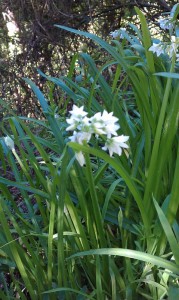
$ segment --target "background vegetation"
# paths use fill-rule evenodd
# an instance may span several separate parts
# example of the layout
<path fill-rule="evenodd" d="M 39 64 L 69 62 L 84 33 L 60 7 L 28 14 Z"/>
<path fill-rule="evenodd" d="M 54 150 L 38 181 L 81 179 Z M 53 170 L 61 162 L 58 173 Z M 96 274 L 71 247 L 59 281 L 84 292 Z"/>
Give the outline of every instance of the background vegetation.
<path fill-rule="evenodd" d="M 126 21 L 137 23 L 136 13 L 134 9 L 134 5 L 138 7 L 147 15 L 147 18 L 151 25 L 157 26 L 156 21 L 160 14 L 171 10 L 172 6 L 178 1 L 166 1 L 162 0 L 158 1 L 99 1 L 91 0 L 87 1 L 45 0 L 38 1 L 20 0 L 15 1 L 1 0 L 0 5 L 0 85 L 0 97 L 10 104 L 18 114 L 26 115 L 30 115 L 38 117 L 40 113 L 38 103 L 34 101 L 31 92 L 21 77 L 29 77 L 35 81 L 45 92 L 53 90 L 53 87 L 43 83 L 44 79 L 37 74 L 36 69 L 38 67 L 44 72 L 52 76 L 57 76 L 64 75 L 67 71 L 71 57 L 75 52 L 81 48 L 84 41 L 83 37 L 76 37 L 74 41 L 74 36 L 61 30 L 55 28 L 53 24 L 58 24 L 67 26 L 78 29 L 92 32 L 107 40 L 110 32 L 121 27 L 125 27 Z M 97 46 L 90 40 L 85 40 L 88 53 L 92 53 L 99 60 Z M 60 97 L 60 92 L 56 89 L 53 95 L 56 105 Z M 0 111 L 1 115 L 5 114 L 4 109 Z M 103 60 L 103 54 L 100 54 L 100 60 Z"/>

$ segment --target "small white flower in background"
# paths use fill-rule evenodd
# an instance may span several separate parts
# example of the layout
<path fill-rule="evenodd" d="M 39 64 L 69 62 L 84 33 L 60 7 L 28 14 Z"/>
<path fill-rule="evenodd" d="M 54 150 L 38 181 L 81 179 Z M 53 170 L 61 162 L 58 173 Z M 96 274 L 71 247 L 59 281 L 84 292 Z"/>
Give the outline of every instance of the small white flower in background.
<path fill-rule="evenodd" d="M 150 51 L 154 53 L 156 53 L 157 56 L 161 56 L 160 55 L 165 53 L 164 45 L 160 43 L 159 44 L 153 43 L 153 45 L 149 48 L 149 52 Z"/>
<path fill-rule="evenodd" d="M 111 31 L 109 35 L 114 39 L 118 38 L 119 36 L 121 40 L 122 39 L 124 38 L 123 32 L 126 32 L 126 28 L 121 28 L 118 30 L 116 30 L 112 32 Z"/>
<path fill-rule="evenodd" d="M 73 131 L 73 135 L 69 139 L 73 142 L 77 143 L 81 145 L 90 141 L 92 134 L 95 134 L 96 137 L 102 136 L 102 142 L 105 138 L 106 141 L 104 147 L 101 148 L 104 150 L 109 150 L 110 157 L 115 153 L 121 156 L 122 152 L 122 148 L 128 148 L 128 146 L 125 142 L 130 138 L 127 136 L 122 135 L 117 137 L 117 130 L 121 127 L 118 123 L 118 118 L 114 117 L 112 112 L 108 113 L 105 109 L 102 114 L 100 111 L 90 118 L 87 117 L 87 113 L 83 110 L 84 108 L 83 106 L 79 108 L 74 105 L 72 111 L 70 111 L 71 117 L 66 121 L 70 126 L 65 129 L 68 131 Z M 85 163 L 85 158 L 82 151 L 75 152 L 75 157 L 78 161 L 82 167 Z"/>
<path fill-rule="evenodd" d="M 179 38 L 175 37 L 176 36 L 171 36 L 171 44 L 166 47 L 166 52 L 169 56 L 171 58 L 176 54 L 179 47 Z"/>
<path fill-rule="evenodd" d="M 179 38 L 174 36 L 171 36 L 171 43 L 157 43 L 159 44 L 153 43 L 153 44 L 149 49 L 149 51 L 153 51 L 151 52 L 156 53 L 157 56 L 159 56 L 166 53 L 171 59 L 175 54 L 177 58 L 178 57 L 178 53 L 177 52 L 179 48 Z"/>
<path fill-rule="evenodd" d="M 172 22 L 170 17 L 166 18 L 163 18 L 159 19 L 159 24 L 161 29 L 168 30 L 172 30 L 174 27 L 174 22 Z"/>
<path fill-rule="evenodd" d="M 4 136 L 4 141 L 7 147 L 11 150 L 15 149 L 14 148 L 14 141 L 12 140 L 13 139 L 8 136 L 6 136 L 5 138 Z"/>
<path fill-rule="evenodd" d="M 114 39 L 115 39 L 120 36 L 120 34 L 119 30 L 116 30 L 112 32 L 111 31 L 109 35 Z"/>
<path fill-rule="evenodd" d="M 124 37 L 123 33 L 125 33 L 127 31 L 126 28 L 120 28 L 121 34 L 120 33 L 120 38 L 123 39 Z"/>
<path fill-rule="evenodd" d="M 128 141 L 129 137 L 130 136 L 126 136 L 122 135 L 120 136 L 114 137 L 107 139 L 107 140 L 104 147 L 101 148 L 106 151 L 107 150 L 108 150 L 111 157 L 113 154 L 114 153 L 118 154 L 120 156 L 122 153 L 122 148 L 128 148 L 128 145 L 124 142 Z"/>

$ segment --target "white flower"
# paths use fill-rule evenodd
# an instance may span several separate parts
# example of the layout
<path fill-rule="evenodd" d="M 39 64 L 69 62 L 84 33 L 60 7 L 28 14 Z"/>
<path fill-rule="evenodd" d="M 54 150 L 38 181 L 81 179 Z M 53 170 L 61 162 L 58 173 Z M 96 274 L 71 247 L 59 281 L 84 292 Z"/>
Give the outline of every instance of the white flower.
<path fill-rule="evenodd" d="M 78 132 L 74 131 L 72 138 L 71 136 L 70 139 L 73 143 L 74 142 L 81 144 L 83 144 L 84 141 L 89 142 L 89 141 L 91 137 L 91 133 L 85 132 Z M 76 152 L 75 153 L 75 157 L 79 163 L 81 167 L 82 166 L 85 164 L 85 159 L 83 154 L 82 151 L 78 151 Z"/>
<path fill-rule="evenodd" d="M 81 119 L 87 115 L 87 112 L 83 111 L 84 107 L 85 106 L 81 106 L 79 109 L 76 105 L 73 105 L 72 110 L 70 112 L 71 116 L 75 119 L 77 120 Z"/>
<path fill-rule="evenodd" d="M 107 137 L 111 137 L 111 135 L 117 135 L 117 133 L 116 131 L 120 128 L 119 124 L 115 124 L 118 120 L 118 118 L 114 117 L 112 112 L 110 113 L 108 113 L 105 109 L 102 115 L 100 112 L 95 114 L 94 116 L 90 118 L 92 130 L 94 133 L 98 135 L 103 134 L 107 135 Z"/>
<path fill-rule="evenodd" d="M 124 38 L 124 34 L 122 34 L 126 32 L 126 28 L 120 28 L 121 34 L 120 33 L 120 38 L 123 39 Z"/>
<path fill-rule="evenodd" d="M 74 135 L 70 137 L 70 140 L 73 142 L 80 143 L 78 144 L 83 144 L 83 141 L 89 142 L 89 141 L 91 137 L 91 133 L 87 132 L 78 132 L 74 131 L 73 134 Z"/>
<path fill-rule="evenodd" d="M 71 125 L 66 128 L 66 131 L 72 131 L 76 129 L 84 131 L 89 131 L 90 129 L 90 125 L 89 118 L 85 117 L 81 119 L 76 120 L 75 118 L 71 117 L 71 118 L 66 120 L 68 124 L 69 124 Z"/>
<path fill-rule="evenodd" d="M 113 112 L 108 113 L 106 110 L 104 110 L 102 116 L 102 118 L 105 123 L 105 124 L 114 123 L 118 121 L 118 118 L 113 116 Z"/>
<path fill-rule="evenodd" d="M 179 38 L 175 37 L 176 36 L 171 36 L 171 44 L 166 47 L 166 51 L 171 59 L 173 56 L 174 55 L 175 55 L 178 49 L 179 45 Z"/>
<path fill-rule="evenodd" d="M 79 124 L 79 121 L 76 120 L 72 118 L 67 119 L 66 121 L 70 126 L 69 125 L 66 129 L 66 131 L 71 131 L 77 128 Z"/>
<path fill-rule="evenodd" d="M 153 44 L 149 49 L 149 51 L 153 51 L 151 52 L 156 53 L 157 56 L 161 56 L 160 55 L 165 53 L 164 47 L 163 44 L 159 43 L 160 44 L 153 43 Z"/>
<path fill-rule="evenodd" d="M 104 123 L 105 127 L 105 130 L 104 128 L 106 135 L 107 133 L 107 137 L 111 137 L 111 135 L 115 135 L 116 137 L 117 133 L 116 131 L 120 128 L 119 124 L 115 124 L 117 121 L 118 123 L 118 118 L 113 116 L 113 112 L 108 113 L 105 109 L 102 115 L 102 119 Z"/>
<path fill-rule="evenodd" d="M 101 148 L 105 151 L 108 150 L 111 157 L 112 156 L 114 152 L 115 153 L 119 155 L 119 157 L 122 153 L 122 148 L 128 148 L 128 145 L 124 142 L 128 141 L 129 137 L 130 136 L 126 136 L 122 135 L 120 136 L 114 137 L 107 139 L 107 140 L 104 147 Z"/>
<path fill-rule="evenodd" d="M 97 134 L 101 135 L 105 134 L 105 124 L 103 120 L 102 121 L 102 116 L 100 112 L 96 113 L 93 117 L 90 118 L 91 126 L 91 131 L 97 135 L 99 135 Z"/>
<path fill-rule="evenodd" d="M 116 30 L 112 32 L 111 31 L 109 35 L 114 39 L 115 39 L 120 36 L 120 34 L 119 30 Z"/>
<path fill-rule="evenodd" d="M 80 125 L 81 125 L 82 120 L 84 120 L 84 118 L 87 114 L 87 112 L 83 111 L 84 107 L 82 105 L 79 109 L 76 105 L 73 105 L 73 107 L 71 111 L 70 112 L 71 116 L 70 118 L 66 120 L 69 125 L 71 125 L 66 128 L 67 131 L 71 131 L 75 129 Z"/>
<path fill-rule="evenodd" d="M 124 38 L 123 32 L 127 31 L 126 30 L 126 28 L 121 28 L 118 30 L 116 30 L 112 32 L 111 31 L 109 35 L 114 39 L 118 38 L 119 36 L 121 40 L 122 39 Z"/>
<path fill-rule="evenodd" d="M 13 139 L 8 136 L 6 136 L 5 138 L 4 136 L 4 141 L 6 145 L 10 150 L 14 150 L 14 141 L 12 140 Z"/>
<path fill-rule="evenodd" d="M 79 152 L 75 152 L 75 157 L 79 163 L 81 167 L 82 166 L 85 164 L 85 159 L 83 154 L 80 150 Z"/>
<path fill-rule="evenodd" d="M 170 17 L 168 18 L 163 19 L 165 18 L 163 18 L 159 19 L 159 24 L 161 29 L 168 30 L 172 30 L 174 28 L 174 24 L 175 23 L 171 22 L 171 18 Z"/>

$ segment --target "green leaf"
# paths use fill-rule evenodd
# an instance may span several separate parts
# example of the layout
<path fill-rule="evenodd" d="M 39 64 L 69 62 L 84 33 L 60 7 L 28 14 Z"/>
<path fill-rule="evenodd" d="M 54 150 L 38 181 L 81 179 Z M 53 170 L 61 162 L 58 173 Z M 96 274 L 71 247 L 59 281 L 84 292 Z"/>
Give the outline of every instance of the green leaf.
<path fill-rule="evenodd" d="M 167 219 L 162 210 L 159 206 L 155 199 L 153 199 L 154 204 L 159 218 L 164 231 L 171 248 L 173 254 L 176 262 L 179 266 L 179 244 L 178 244 L 173 232 L 173 231 Z"/>
<path fill-rule="evenodd" d="M 176 79 L 179 79 L 179 74 L 175 73 L 163 72 L 159 72 L 161 73 L 154 73 L 153 75 L 164 77 Z"/>
<path fill-rule="evenodd" d="M 57 288 L 46 291 L 41 294 L 48 294 L 60 292 L 70 292 L 81 295 L 88 299 L 93 300 L 94 300 L 96 299 L 91 296 L 87 294 L 77 290 L 71 288 L 65 287 L 61 288 Z"/>
<path fill-rule="evenodd" d="M 57 122 L 55 118 L 50 113 L 50 106 L 49 106 L 47 101 L 44 96 L 40 90 L 30 79 L 26 78 L 24 78 L 25 82 L 30 85 L 30 86 L 34 92 L 39 101 L 43 111 L 50 125 L 52 131 L 56 139 L 57 144 L 58 142 L 59 150 L 62 151 L 63 151 L 64 145 L 64 140 L 61 131 Z"/>
<path fill-rule="evenodd" d="M 170 18 L 171 16 L 173 22 L 174 21 L 176 20 L 179 13 L 179 3 L 178 3 L 174 5 L 170 13 Z"/>
<path fill-rule="evenodd" d="M 145 46 L 145 51 L 147 60 L 147 64 L 149 69 L 151 73 L 154 73 L 155 71 L 153 56 L 153 53 L 149 51 L 148 50 L 152 43 L 151 42 L 151 38 L 150 33 L 145 16 L 144 15 L 139 9 L 140 8 L 135 7 L 135 9 L 137 13 L 138 14 L 140 19 L 141 25 L 143 36 L 142 35 L 143 42 L 144 48 Z"/>
<path fill-rule="evenodd" d="M 106 249 L 105 248 L 101 249 L 98 249 L 81 252 L 74 254 L 67 258 L 68 260 L 74 258 L 92 255 L 107 255 L 109 256 L 114 255 L 112 256 L 126 257 L 146 262 L 152 265 L 155 265 L 161 268 L 167 269 L 177 275 L 179 275 L 179 266 L 174 263 L 157 256 L 156 256 L 146 253 L 134 250 L 132 250 L 121 248 L 110 248 Z"/>
<path fill-rule="evenodd" d="M 169 285 L 168 298 L 168 300 L 172 300 L 177 299 L 175 300 L 179 299 L 179 286 L 177 282 L 177 280 L 175 285 L 174 282 Z"/>
<path fill-rule="evenodd" d="M 49 198 L 49 195 L 46 193 L 42 191 L 37 189 L 30 186 L 28 186 L 23 183 L 21 183 L 13 181 L 8 180 L 2 177 L 0 177 L 0 183 L 2 183 L 8 186 L 14 186 L 22 190 L 27 191 L 34 194 L 41 196 L 47 199 Z"/>

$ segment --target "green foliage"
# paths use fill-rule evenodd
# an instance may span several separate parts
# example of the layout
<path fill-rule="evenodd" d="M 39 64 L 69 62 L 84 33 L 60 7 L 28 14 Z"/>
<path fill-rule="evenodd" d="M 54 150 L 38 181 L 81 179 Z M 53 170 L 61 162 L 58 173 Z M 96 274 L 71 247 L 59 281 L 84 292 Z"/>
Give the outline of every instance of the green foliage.
<path fill-rule="evenodd" d="M 11 136 L 15 144 L 15 149 L 9 150 L 2 137 L 0 151 L 2 174 L 0 178 L 0 263 L 2 267 L 0 277 L 3 287 L 0 296 L 4 299 L 15 299 L 17 295 L 22 299 L 100 299 L 163 299 L 178 294 L 179 267 L 178 198 L 179 159 L 178 130 L 179 93 L 178 76 L 175 72 L 177 65 L 174 57 L 170 68 L 170 60 L 168 56 L 157 57 L 148 49 L 151 45 L 151 38 L 144 15 L 137 9 L 141 22 L 141 31 L 133 26 L 134 38 L 127 33 L 125 41 L 121 44 L 117 40 L 110 44 L 92 34 L 61 26 L 60 28 L 91 39 L 107 52 L 107 62 L 103 65 L 98 67 L 92 57 L 85 53 L 75 55 L 68 75 L 60 78 L 49 77 L 39 70 L 40 75 L 61 89 L 65 96 L 64 111 L 58 111 L 49 105 L 43 94 L 31 80 L 25 79 L 32 89 L 38 99 L 43 111 L 44 117 L 42 121 L 21 118 L 12 113 L 12 117 L 4 119 L 1 125 L 2 134 Z M 92 140 L 90 146 L 68 142 L 65 117 L 72 102 L 78 106 L 84 105 L 90 115 L 102 110 L 112 111 L 119 120 L 120 126 L 119 134 L 129 135 L 130 151 L 124 151 L 122 156 L 111 157 L 102 150 L 96 140 Z M 87 165 L 81 168 L 74 156 L 75 151 L 83 151 Z M 80 64 L 80 80 L 74 80 L 74 76 L 78 64 Z M 114 71 L 108 81 L 105 76 L 113 65 Z M 7 273 L 11 281 L 8 282 Z"/>

